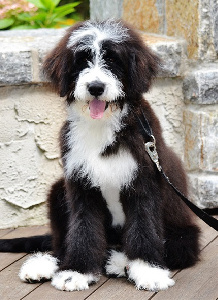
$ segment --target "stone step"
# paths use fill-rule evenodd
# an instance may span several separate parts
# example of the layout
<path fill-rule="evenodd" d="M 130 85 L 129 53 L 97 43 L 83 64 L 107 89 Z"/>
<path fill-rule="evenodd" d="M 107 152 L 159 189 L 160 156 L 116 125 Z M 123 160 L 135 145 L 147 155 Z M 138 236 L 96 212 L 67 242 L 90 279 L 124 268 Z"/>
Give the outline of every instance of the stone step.
<path fill-rule="evenodd" d="M 1 67 L 0 72 L 0 86 L 28 83 L 35 83 L 46 82 L 46 81 L 41 72 L 41 67 L 42 61 L 46 53 L 55 46 L 55 45 L 65 33 L 65 29 L 39 29 L 35 30 L 27 30 L 5 31 L 0 31 L 0 42 L 1 46 L 0 55 L 0 63 Z M 142 33 L 142 39 L 159 55 L 162 60 L 162 66 L 158 77 L 175 77 L 182 76 L 184 69 L 184 62 L 186 58 L 186 43 L 184 40 L 160 35 Z"/>

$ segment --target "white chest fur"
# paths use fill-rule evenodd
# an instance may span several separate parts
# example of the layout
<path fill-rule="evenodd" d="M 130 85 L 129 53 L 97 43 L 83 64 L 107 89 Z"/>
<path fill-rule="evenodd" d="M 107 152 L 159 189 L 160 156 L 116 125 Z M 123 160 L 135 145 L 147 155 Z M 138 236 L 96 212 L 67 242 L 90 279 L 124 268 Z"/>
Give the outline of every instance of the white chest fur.
<path fill-rule="evenodd" d="M 110 211 L 113 218 L 112 225 L 123 225 L 125 221 L 125 218 L 119 198 L 121 188 L 130 184 L 134 177 L 137 170 L 137 164 L 130 152 L 128 150 L 120 148 L 117 154 L 104 157 L 101 154 L 106 147 L 114 142 L 116 138 L 116 134 L 121 128 L 121 113 L 114 114 L 111 118 L 103 120 L 93 120 L 87 117 L 79 118 L 75 113 L 71 112 L 70 119 L 71 123 L 70 128 L 70 132 L 68 138 L 68 145 L 70 149 L 66 156 L 65 176 L 69 178 L 76 170 L 80 177 L 87 177 L 93 187 L 99 187 Z"/>

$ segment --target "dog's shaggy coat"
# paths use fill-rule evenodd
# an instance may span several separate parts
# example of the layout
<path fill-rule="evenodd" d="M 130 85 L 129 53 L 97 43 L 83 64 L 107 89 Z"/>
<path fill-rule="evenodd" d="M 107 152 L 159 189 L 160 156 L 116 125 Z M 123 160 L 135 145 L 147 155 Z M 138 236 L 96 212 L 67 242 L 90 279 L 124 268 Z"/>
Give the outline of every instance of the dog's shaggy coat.
<path fill-rule="evenodd" d="M 143 93 L 147 92 L 158 71 L 159 59 L 143 42 L 136 32 L 123 23 L 114 21 L 96 22 L 87 21 L 70 28 L 60 42 L 45 60 L 44 70 L 59 95 L 67 99 L 68 118 L 61 131 L 61 153 L 64 171 L 64 177 L 53 185 L 48 199 L 52 233 L 52 245 L 53 255 L 38 253 L 25 263 L 20 272 L 21 279 L 27 281 L 38 281 L 44 279 L 52 279 L 52 283 L 56 288 L 69 291 L 86 289 L 91 282 L 96 282 L 104 266 L 107 275 L 126 276 L 140 289 L 160 290 L 166 289 L 174 284 L 167 269 L 183 268 L 191 266 L 198 260 L 199 250 L 198 240 L 199 230 L 195 224 L 189 210 L 163 180 L 156 167 L 145 151 L 144 142 L 135 117 L 143 111 L 152 128 L 161 165 L 173 184 L 187 196 L 187 187 L 186 176 L 180 161 L 164 142 L 159 122 L 148 102 L 144 100 Z M 37 244 L 29 245 L 25 250 L 46 249 L 49 238 L 45 236 L 43 245 L 36 238 L 31 240 Z M 11 251 L 16 251 L 19 247 L 17 243 Z M 0 249 L 4 249 L 1 242 Z"/>

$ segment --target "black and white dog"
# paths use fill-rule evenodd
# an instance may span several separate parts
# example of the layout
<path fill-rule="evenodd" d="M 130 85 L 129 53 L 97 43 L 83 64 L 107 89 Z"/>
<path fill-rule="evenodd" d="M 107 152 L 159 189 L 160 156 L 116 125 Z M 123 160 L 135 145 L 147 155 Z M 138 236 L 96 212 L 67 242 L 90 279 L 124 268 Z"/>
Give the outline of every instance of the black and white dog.
<path fill-rule="evenodd" d="M 47 57 L 44 64 L 45 71 L 60 96 L 66 97 L 68 118 L 62 129 L 60 138 L 64 177 L 54 184 L 48 197 L 52 234 L 52 255 L 40 252 L 32 256 L 21 268 L 20 277 L 23 281 L 32 282 L 49 279 L 56 289 L 70 291 L 87 289 L 91 283 L 97 282 L 103 269 L 107 275 L 125 276 L 134 283 L 137 289 L 163 290 L 173 285 L 174 281 L 170 277 L 169 269 L 183 268 L 191 266 L 199 259 L 199 230 L 195 223 L 189 210 L 166 184 L 145 150 L 144 142 L 135 116 L 142 110 L 152 128 L 161 165 L 175 186 L 187 195 L 187 186 L 186 177 L 180 161 L 164 142 L 159 122 L 148 102 L 144 100 L 143 93 L 147 92 L 158 71 L 159 60 L 144 43 L 136 32 L 124 23 L 110 20 L 103 22 L 88 21 L 80 23 L 69 29 L 61 41 Z M 0 251 L 19 251 L 50 250 L 51 237 L 45 236 L 27 239 L 4 240 L 0 241 Z"/>

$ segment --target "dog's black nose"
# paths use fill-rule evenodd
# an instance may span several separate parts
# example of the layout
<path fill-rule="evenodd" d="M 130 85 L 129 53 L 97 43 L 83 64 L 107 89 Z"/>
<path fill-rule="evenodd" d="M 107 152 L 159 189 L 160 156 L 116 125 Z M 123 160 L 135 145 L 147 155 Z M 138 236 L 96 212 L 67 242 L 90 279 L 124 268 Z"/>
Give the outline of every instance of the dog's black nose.
<path fill-rule="evenodd" d="M 97 96 L 95 97 L 102 95 L 104 91 L 105 87 L 105 84 L 99 81 L 94 81 L 92 82 L 88 85 L 88 89 L 89 93 L 93 96 Z"/>

